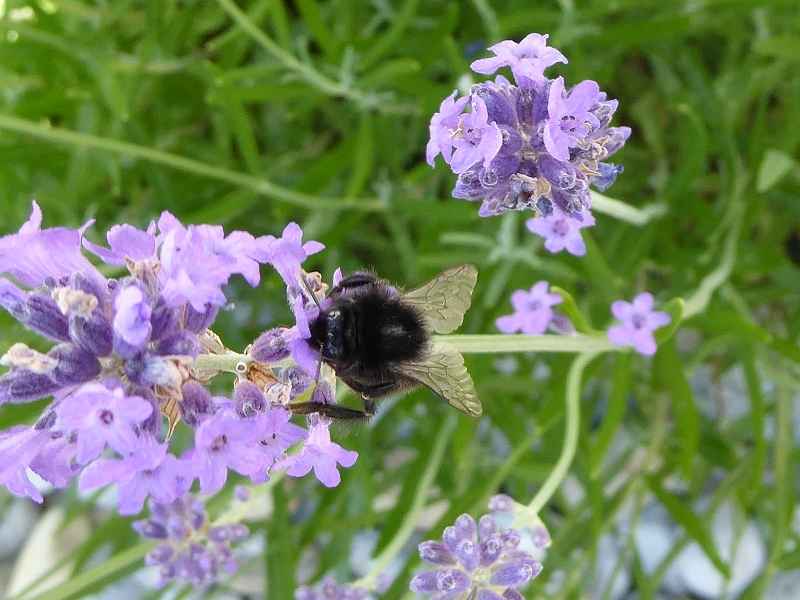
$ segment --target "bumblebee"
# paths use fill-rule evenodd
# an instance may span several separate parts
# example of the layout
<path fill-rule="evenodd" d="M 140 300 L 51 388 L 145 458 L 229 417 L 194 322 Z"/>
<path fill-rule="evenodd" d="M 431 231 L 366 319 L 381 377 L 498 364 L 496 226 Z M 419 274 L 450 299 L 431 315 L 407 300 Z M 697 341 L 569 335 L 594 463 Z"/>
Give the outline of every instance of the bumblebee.
<path fill-rule="evenodd" d="M 454 408 L 472 417 L 481 416 L 482 408 L 462 355 L 455 347 L 441 339 L 432 339 L 431 334 L 444 334 L 452 332 L 462 324 L 477 278 L 477 268 L 470 264 L 463 264 L 443 271 L 422 286 L 402 294 L 387 281 L 368 273 L 357 273 L 343 279 L 329 293 L 330 305 L 309 323 L 311 336 L 308 342 L 320 356 L 320 360 L 333 369 L 337 377 L 363 398 L 363 411 L 332 404 L 305 402 L 292 405 L 292 411 L 301 414 L 318 413 L 336 419 L 363 419 L 374 415 L 376 402 L 387 396 L 408 392 L 422 384 Z"/>

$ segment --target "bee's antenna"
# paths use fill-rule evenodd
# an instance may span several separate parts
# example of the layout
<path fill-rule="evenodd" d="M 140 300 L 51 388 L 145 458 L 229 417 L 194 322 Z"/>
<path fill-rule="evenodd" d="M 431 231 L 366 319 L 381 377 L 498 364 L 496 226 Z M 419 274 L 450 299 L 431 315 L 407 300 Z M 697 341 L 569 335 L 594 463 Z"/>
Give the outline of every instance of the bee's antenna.
<path fill-rule="evenodd" d="M 310 286 L 304 274 L 300 274 L 300 278 L 305 289 L 319 310 L 321 311 L 323 310 L 319 301 L 314 292 Z"/>
<path fill-rule="evenodd" d="M 304 274 L 299 275 L 305 289 L 321 313 L 323 310 L 320 303 L 313 290 L 310 286 Z M 321 376 L 322 356 L 323 349 L 321 345 L 319 352 L 317 363 L 317 370 L 315 380 L 315 386 L 318 385 Z"/>

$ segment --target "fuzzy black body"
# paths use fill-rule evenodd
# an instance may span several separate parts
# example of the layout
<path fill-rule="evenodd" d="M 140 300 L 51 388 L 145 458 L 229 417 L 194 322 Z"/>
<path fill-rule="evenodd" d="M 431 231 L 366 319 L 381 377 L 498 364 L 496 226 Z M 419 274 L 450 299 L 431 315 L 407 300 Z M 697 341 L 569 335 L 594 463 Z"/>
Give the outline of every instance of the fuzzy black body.
<path fill-rule="evenodd" d="M 388 395 L 407 392 L 421 384 L 454 408 L 472 417 L 481 416 L 482 408 L 462 355 L 453 345 L 441 339 L 441 335 L 450 333 L 461 325 L 477 280 L 477 268 L 469 264 L 461 264 L 445 270 L 423 285 L 401 294 L 386 281 L 367 273 L 357 273 L 342 280 L 323 303 L 318 302 L 309 286 L 308 291 L 320 309 L 318 316 L 311 320 L 309 345 L 319 354 L 320 360 L 333 369 L 337 377 L 363 397 L 364 410 L 358 410 L 327 402 L 309 401 L 289 404 L 295 414 L 318 414 L 335 419 L 346 420 L 366 419 L 375 413 L 375 401 Z M 435 339 L 430 333 L 439 334 Z"/>
<path fill-rule="evenodd" d="M 357 274 L 342 280 L 330 295 L 333 304 L 326 309 L 310 324 L 311 334 L 310 345 L 321 353 L 322 361 L 331 366 L 342 381 L 367 400 L 375 399 L 413 387 L 419 384 L 402 374 L 403 363 L 421 360 L 425 354 L 428 337 L 424 316 L 418 308 L 408 303 L 387 283 L 368 274 Z"/>

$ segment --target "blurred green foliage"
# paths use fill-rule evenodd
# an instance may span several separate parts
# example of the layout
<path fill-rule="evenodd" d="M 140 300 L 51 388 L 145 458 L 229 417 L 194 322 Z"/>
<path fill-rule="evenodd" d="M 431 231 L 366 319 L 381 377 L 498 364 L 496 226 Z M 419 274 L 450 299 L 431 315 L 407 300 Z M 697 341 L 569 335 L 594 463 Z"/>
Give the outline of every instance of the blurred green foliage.
<path fill-rule="evenodd" d="M 566 574 L 557 599 L 589 594 L 599 539 L 632 504 L 634 520 L 646 500 L 656 497 L 685 529 L 682 544 L 695 539 L 725 571 L 724 557 L 714 555 L 706 516 L 688 509 L 713 480 L 712 507 L 732 498 L 755 519 L 769 549 L 768 564 L 746 594 L 758 599 L 777 571 L 800 567 L 797 535 L 790 528 L 797 492 L 797 447 L 790 433 L 792 407 L 798 390 L 800 265 L 800 17 L 796 0 L 715 0 L 673 3 L 651 0 L 539 1 L 516 0 L 280 0 L 234 1 L 120 0 L 109 2 L 5 0 L 0 28 L 0 210 L 3 232 L 16 230 L 29 214 L 32 197 L 42 205 L 46 226 L 81 224 L 96 218 L 90 239 L 120 221 L 144 226 L 166 209 L 186 223 L 217 223 L 256 234 L 278 234 L 291 219 L 328 247 L 308 265 L 326 274 L 369 267 L 399 284 L 414 285 L 449 265 L 471 260 L 481 269 L 476 297 L 461 333 L 494 333 L 493 318 L 510 312 L 509 293 L 544 278 L 570 292 L 591 328 L 607 327 L 611 301 L 651 290 L 662 303 L 676 296 L 687 298 L 684 326 L 651 362 L 626 354 L 596 359 L 587 370 L 580 446 L 571 472 L 584 493 L 576 502 L 558 494 L 542 515 L 555 539 L 535 587 L 538 596 L 554 570 Z M 455 178 L 441 162 L 432 170 L 423 160 L 430 116 L 453 89 L 479 80 L 467 67 L 488 45 L 532 32 L 544 33 L 571 61 L 547 72 L 564 75 L 568 85 L 592 78 L 620 105 L 613 124 L 631 126 L 634 134 L 614 160 L 626 168 L 609 194 L 633 206 L 663 202 L 667 214 L 638 228 L 598 213 L 585 258 L 549 254 L 515 214 L 480 220 L 476 205 L 449 197 Z M 355 531 L 380 527 L 379 551 L 396 533 L 448 409 L 420 391 L 389 407 L 369 426 L 342 439 L 361 456 L 337 489 L 327 490 L 309 478 L 276 487 L 274 516 L 256 525 L 268 533 L 269 598 L 291 598 L 299 554 L 328 533 L 316 572 L 349 575 L 346 557 Z M 482 515 L 487 498 L 500 489 L 526 503 L 545 479 L 561 448 L 567 356 L 517 356 L 515 373 L 500 375 L 491 356 L 466 357 L 486 410 L 480 422 L 460 416 L 435 485 L 449 507 L 427 537 L 434 538 L 461 512 Z M 267 272 L 259 290 L 234 282 L 228 295 L 236 307 L 218 318 L 215 329 L 229 347 L 240 350 L 266 327 L 291 321 L 279 276 Z M 701 411 L 689 379 L 700 365 L 711 367 L 714 383 L 734 367 L 744 373 L 748 409 L 744 417 Z M 653 597 L 664 569 L 649 577 L 641 569 L 631 537 L 621 559 L 634 559 L 634 585 L 642 598 Z M 0 317 L 1 348 L 32 338 L 5 314 Z M 417 559 L 412 556 L 386 598 L 401 598 Z M 31 406 L 0 413 L 0 426 L 32 417 Z M 376 509 L 375 497 L 392 492 L 400 499 L 394 510 Z M 108 534 L 130 542 L 127 520 L 116 519 Z M 409 449 L 414 459 L 390 468 L 386 457 Z M 307 513 L 292 517 L 301 498 Z"/>

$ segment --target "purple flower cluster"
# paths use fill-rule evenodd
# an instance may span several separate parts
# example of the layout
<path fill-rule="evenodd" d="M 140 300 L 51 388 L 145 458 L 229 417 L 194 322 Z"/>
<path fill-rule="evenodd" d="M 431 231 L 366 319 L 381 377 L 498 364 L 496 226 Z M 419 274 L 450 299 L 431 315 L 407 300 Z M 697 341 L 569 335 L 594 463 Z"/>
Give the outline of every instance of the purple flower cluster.
<path fill-rule="evenodd" d="M 501 531 L 496 520 L 491 515 L 485 515 L 477 522 L 468 515 L 464 514 L 457 518 L 455 525 L 446 528 L 441 541 L 426 541 L 418 546 L 421 558 L 439 568 L 415 575 L 410 585 L 412 591 L 425 594 L 433 594 L 432 600 L 457 600 L 461 598 L 475 598 L 479 600 L 523 600 L 523 596 L 515 589 L 539 575 L 543 566 L 532 556 L 518 548 L 521 540 L 519 532 L 514 529 Z"/>
<path fill-rule="evenodd" d="M 307 586 L 302 586 L 295 591 L 295 600 L 370 600 L 373 596 L 370 590 L 357 584 L 347 584 L 339 585 L 332 577 L 325 577 L 319 585 L 317 590 Z M 384 577 L 379 577 L 376 583 L 376 591 L 380 593 L 388 588 L 390 581 Z"/>
<path fill-rule="evenodd" d="M 214 526 L 210 522 L 203 503 L 191 494 L 187 494 L 170 502 L 164 503 L 151 500 L 149 504 L 151 516 L 148 520 L 134 521 L 133 526 L 141 536 L 160 542 L 145 556 L 146 565 L 160 567 L 159 588 L 176 579 L 198 586 L 208 585 L 216 581 L 223 570 L 233 574 L 237 567 L 232 555 L 231 544 L 245 540 L 249 535 L 249 529 L 240 522 Z"/>
<path fill-rule="evenodd" d="M 297 477 L 313 471 L 325 485 L 334 486 L 341 480 L 336 465 L 352 466 L 357 456 L 330 441 L 327 420 L 311 417 L 308 431 L 289 422 L 291 415 L 285 402 L 312 387 L 312 377 L 297 367 L 274 368 L 272 364 L 287 357 L 295 340 L 303 340 L 296 327 L 265 334 L 253 346 L 251 368 L 240 380 L 231 398 L 213 397 L 201 383 L 206 377 L 191 367 L 198 356 L 209 352 L 207 329 L 226 300 L 222 288 L 232 274 L 241 274 L 252 286 L 259 284 L 259 263 L 271 263 L 289 282 L 289 294 L 296 296 L 301 261 L 323 247 L 318 242 L 302 242 L 302 230 L 291 223 L 280 238 L 266 236 L 259 238 L 238 230 L 226 236 L 220 226 L 182 224 L 166 212 L 144 232 L 129 225 L 114 226 L 107 235 L 108 249 L 83 240 L 84 229 L 41 229 L 41 212 L 34 202 L 32 216 L 17 233 L 0 238 L 0 272 L 18 280 L 0 277 L 0 305 L 27 327 L 56 344 L 45 354 L 15 343 L 0 360 L 9 370 L 0 377 L 0 404 L 29 402 L 52 396 L 53 400 L 33 426 L 17 426 L 0 433 L 0 483 L 16 494 L 43 500 L 30 478 L 32 472 L 56 487 L 64 487 L 77 475 L 81 490 L 117 484 L 120 514 L 138 514 L 148 496 L 165 505 L 178 500 L 198 478 L 201 493 L 214 493 L 224 485 L 229 468 L 262 483 L 277 468 Z M 194 446 L 179 456 L 169 453 L 169 434 L 180 419 L 194 432 Z M 82 254 L 84 248 L 109 265 L 127 268 L 128 276 L 108 279 Z M 299 452 L 287 457 L 287 449 L 302 442 Z M 163 415 L 169 418 L 166 432 Z"/>
<path fill-rule="evenodd" d="M 581 222 L 588 217 L 590 202 L 589 183 L 601 190 L 609 188 L 622 168 L 603 161 L 621 148 L 632 131 L 627 127 L 609 127 L 610 121 L 617 107 L 617 100 L 608 100 L 595 81 L 586 80 L 567 90 L 562 77 L 551 80 L 544 76 L 545 69 L 558 62 L 566 63 L 567 59 L 557 50 L 546 45 L 547 35 L 532 33 L 519 42 L 505 41 L 488 48 L 496 56 L 475 61 L 470 67 L 476 72 L 489 75 L 503 67 L 510 67 L 516 83 L 512 84 L 504 76 L 472 86 L 468 96 L 456 99 L 456 92 L 444 100 L 430 122 L 430 140 L 427 147 L 427 160 L 433 166 L 435 157 L 440 153 L 459 178 L 452 195 L 457 198 L 484 201 L 478 213 L 482 216 L 498 215 L 509 210 L 533 209 L 539 217 L 567 217 Z M 463 112 L 468 105 L 471 112 Z"/>
<path fill-rule="evenodd" d="M 632 303 L 621 300 L 613 302 L 611 307 L 613 315 L 621 321 L 620 325 L 610 327 L 607 332 L 609 340 L 616 345 L 625 346 L 633 346 L 638 353 L 648 356 L 656 353 L 657 345 L 652 334 L 658 328 L 668 325 L 671 321 L 670 315 L 665 312 L 653 311 L 654 299 L 650 293 L 644 292 L 635 297 Z"/>

